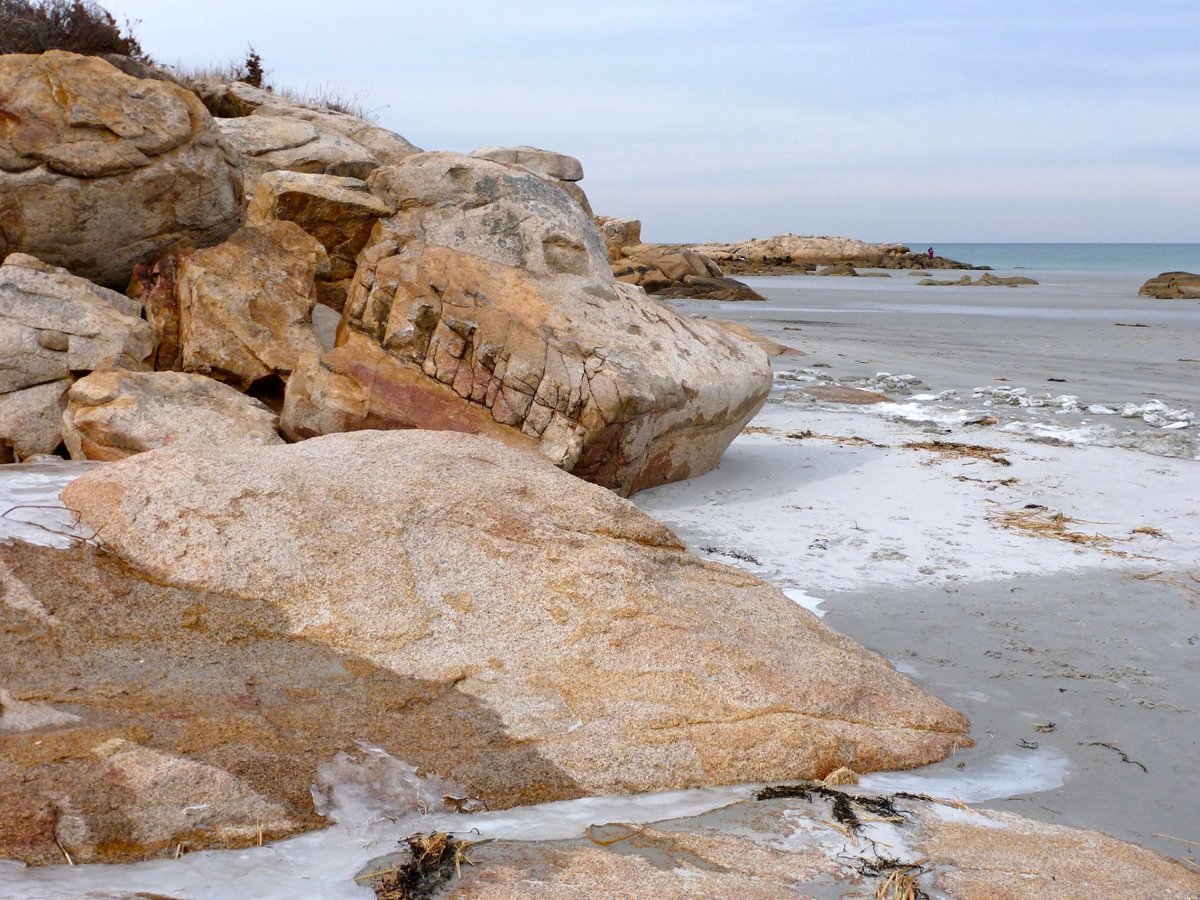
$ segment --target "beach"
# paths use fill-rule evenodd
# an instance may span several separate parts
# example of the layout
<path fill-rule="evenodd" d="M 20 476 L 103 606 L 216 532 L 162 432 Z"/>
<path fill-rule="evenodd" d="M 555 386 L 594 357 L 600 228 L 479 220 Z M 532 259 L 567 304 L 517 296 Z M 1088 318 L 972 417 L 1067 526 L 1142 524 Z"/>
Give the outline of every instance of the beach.
<path fill-rule="evenodd" d="M 1188 417 L 1200 404 L 1187 356 L 1200 333 L 1198 306 L 1138 299 L 1134 277 L 1041 275 L 1042 285 L 1017 289 L 918 287 L 908 275 L 886 279 L 753 278 L 768 303 L 675 303 L 682 312 L 736 320 L 805 354 L 775 358 L 775 387 L 765 407 L 708 475 L 641 492 L 634 502 L 677 532 L 692 551 L 761 575 L 832 626 L 885 657 L 925 689 L 970 716 L 975 746 L 923 770 L 865 775 L 860 787 L 877 792 L 913 791 L 1053 823 L 1101 831 L 1177 859 L 1194 860 L 1197 738 L 1200 734 L 1194 687 L 1200 666 L 1200 516 L 1196 502 L 1196 428 Z M 89 896 L 98 891 L 138 890 L 215 897 L 236 884 L 245 896 L 370 896 L 353 874 L 382 867 L 378 858 L 408 833 L 440 828 L 499 840 L 483 854 L 484 871 L 588 847 L 591 826 L 608 821 L 736 836 L 761 815 L 749 801 L 758 785 L 578 800 L 467 816 L 404 813 L 398 796 L 437 797 L 442 789 L 377 749 L 363 746 L 366 764 L 326 770 L 326 810 L 337 826 L 265 847 L 104 869 L 0 867 L 0 885 L 28 897 Z M 91 464 L 46 464 L 6 469 L 5 497 L 38 507 Z M 62 545 L 67 540 L 13 518 L 67 531 L 72 517 L 61 510 L 28 508 L 5 521 L 5 534 Z M 812 398 L 807 390 L 840 385 L 877 392 L 891 401 L 857 405 Z M 1182 427 L 1148 413 L 1119 414 L 1157 399 Z M 829 855 L 861 850 L 834 841 Z M 1086 407 L 1108 404 L 1113 414 L 1088 413 Z"/>
<path fill-rule="evenodd" d="M 932 768 L 954 778 L 1003 757 L 1028 774 L 1053 772 L 1054 786 L 986 804 L 1043 820 L 1094 828 L 1178 858 L 1196 848 L 1159 834 L 1195 840 L 1196 755 L 1200 732 L 1195 687 L 1200 665 L 1200 518 L 1196 429 L 1187 415 L 1200 408 L 1199 363 L 1190 360 L 1200 343 L 1200 305 L 1137 298 L 1138 275 L 1031 272 L 1040 285 L 1018 288 L 920 287 L 903 272 L 887 278 L 748 278 L 766 303 L 686 305 L 690 311 L 739 322 L 805 355 L 775 358 L 776 388 L 766 407 L 711 474 L 640 494 L 637 504 L 675 529 L 698 552 L 757 572 L 826 614 L 826 622 L 881 653 L 924 687 L 969 715 L 976 747 Z M 804 389 L 831 383 L 881 390 L 892 402 L 858 406 L 811 399 Z M 997 460 L 906 446 L 939 442 L 991 447 Z M 1119 414 L 1158 400 L 1183 426 L 1149 424 L 1146 413 Z"/>

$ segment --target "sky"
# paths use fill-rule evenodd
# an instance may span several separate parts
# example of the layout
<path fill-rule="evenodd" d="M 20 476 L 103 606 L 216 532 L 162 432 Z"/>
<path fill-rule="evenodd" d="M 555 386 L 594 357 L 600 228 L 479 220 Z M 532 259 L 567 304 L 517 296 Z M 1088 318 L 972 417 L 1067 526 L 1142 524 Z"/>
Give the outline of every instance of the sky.
<path fill-rule="evenodd" d="M 159 62 L 199 65 L 242 59 L 251 43 L 264 58 L 270 81 L 298 88 L 334 87 L 359 100 L 380 122 L 426 150 L 469 151 L 479 146 L 526 144 L 569 153 L 583 161 L 587 193 L 597 214 L 641 219 L 648 242 L 727 241 L 785 233 L 846 235 L 874 241 L 949 242 L 1031 241 L 1200 242 L 1200 4 L 1196 0 L 879 2 L 872 0 L 640 0 L 575 0 L 387 2 L 383 0 L 292 0 L 288 2 L 117 0 L 102 3 L 119 19 L 141 20 L 134 29 L 146 51 Z"/>

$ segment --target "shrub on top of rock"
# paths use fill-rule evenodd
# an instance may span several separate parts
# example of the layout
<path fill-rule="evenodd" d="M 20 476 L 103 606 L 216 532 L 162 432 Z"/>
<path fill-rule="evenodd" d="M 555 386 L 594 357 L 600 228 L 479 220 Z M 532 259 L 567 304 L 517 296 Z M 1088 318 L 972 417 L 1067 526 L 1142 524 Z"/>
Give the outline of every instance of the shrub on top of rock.
<path fill-rule="evenodd" d="M 33 54 L 53 50 L 61 50 L 85 55 L 105 55 L 110 54 L 144 60 L 145 55 L 127 22 L 124 32 L 109 12 L 97 4 L 83 0 L 0 0 L 0 54 Z"/>

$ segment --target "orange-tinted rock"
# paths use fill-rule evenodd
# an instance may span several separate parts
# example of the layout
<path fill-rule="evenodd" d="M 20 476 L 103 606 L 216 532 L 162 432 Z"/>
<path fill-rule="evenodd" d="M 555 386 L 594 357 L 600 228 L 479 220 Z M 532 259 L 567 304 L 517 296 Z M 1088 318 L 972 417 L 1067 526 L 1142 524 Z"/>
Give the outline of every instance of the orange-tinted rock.
<path fill-rule="evenodd" d="M 498 761 L 487 765 L 488 747 L 473 747 L 479 766 L 448 761 L 433 770 L 467 784 L 491 804 L 825 774 L 843 764 L 860 771 L 914 766 L 933 761 L 968 743 L 965 719 L 897 673 L 890 663 L 829 629 L 774 588 L 739 569 L 701 561 L 687 552 L 671 532 L 613 493 L 572 477 L 531 453 L 511 449 L 487 438 L 444 432 L 408 430 L 331 435 L 285 446 L 186 453 L 170 449 L 135 456 L 89 473 L 65 489 L 64 500 L 119 558 L 158 584 L 233 597 L 279 617 L 278 632 L 362 658 L 397 677 L 450 685 L 481 703 L 507 735 L 543 760 L 559 781 L 536 781 Z M 443 746 L 436 728 L 422 738 L 429 748 Z"/>
<path fill-rule="evenodd" d="M 221 140 L 216 125 L 195 95 L 172 82 L 130 77 L 99 58 L 48 50 L 44 55 L 0 55 L 0 257 L 19 250 L 104 285 L 124 287 L 135 263 L 149 263 L 182 239 L 201 246 L 217 243 L 239 226 L 242 214 L 242 179 L 235 155 Z"/>
<path fill-rule="evenodd" d="M 759 349 L 720 330 L 680 316 L 645 297 L 642 291 L 612 281 L 605 248 L 589 216 L 560 192 L 530 173 L 484 160 L 442 153 L 417 155 L 371 176 L 375 193 L 398 212 L 380 223 L 360 260 L 334 350 L 303 365 L 304 377 L 290 381 L 281 427 L 292 437 L 368 427 L 443 427 L 494 435 L 510 443 L 530 446 L 571 472 L 624 493 L 706 472 L 766 398 L 771 382 L 769 363 Z"/>

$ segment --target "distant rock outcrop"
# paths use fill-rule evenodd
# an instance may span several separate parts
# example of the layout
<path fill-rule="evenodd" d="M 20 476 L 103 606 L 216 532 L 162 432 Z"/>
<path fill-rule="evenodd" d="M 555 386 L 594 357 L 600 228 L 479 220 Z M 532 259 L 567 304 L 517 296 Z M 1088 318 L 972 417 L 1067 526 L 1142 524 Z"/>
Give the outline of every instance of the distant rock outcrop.
<path fill-rule="evenodd" d="M 1147 280 L 1139 290 L 1139 295 L 1162 299 L 1187 299 L 1200 300 L 1200 274 L 1185 272 L 1166 272 Z"/>
<path fill-rule="evenodd" d="M 599 217 L 596 221 L 607 247 L 613 275 L 619 281 L 637 285 L 660 299 L 706 299 L 726 301 L 761 300 L 766 299 L 743 283 L 724 276 L 720 267 L 710 258 L 681 246 L 644 244 L 641 240 L 641 224 L 639 220 Z"/>
<path fill-rule="evenodd" d="M 1036 285 L 1040 283 L 1034 279 L 1024 276 L 1012 276 L 1004 277 L 995 275 L 990 272 L 986 272 L 976 280 L 972 280 L 969 275 L 964 275 L 957 280 L 922 279 L 916 283 L 921 286 L 997 286 L 1016 287 L 1024 285 Z"/>
<path fill-rule="evenodd" d="M 866 268 L 907 269 L 915 268 L 972 269 L 971 265 L 940 257 L 914 252 L 904 244 L 873 244 L 852 238 L 832 236 L 803 236 L 788 234 L 765 239 L 756 239 L 735 243 L 715 243 L 690 245 L 690 249 L 714 260 L 724 271 L 734 274 L 791 274 L 815 271 L 816 267 L 843 264 Z"/>
<path fill-rule="evenodd" d="M 135 263 L 148 263 L 182 240 L 198 247 L 220 242 L 242 223 L 242 178 L 236 156 L 224 142 L 215 123 L 195 95 L 170 81 L 132 78 L 101 59 L 50 50 L 42 55 L 0 55 L 0 256 L 23 251 L 102 285 L 124 288 Z"/>

